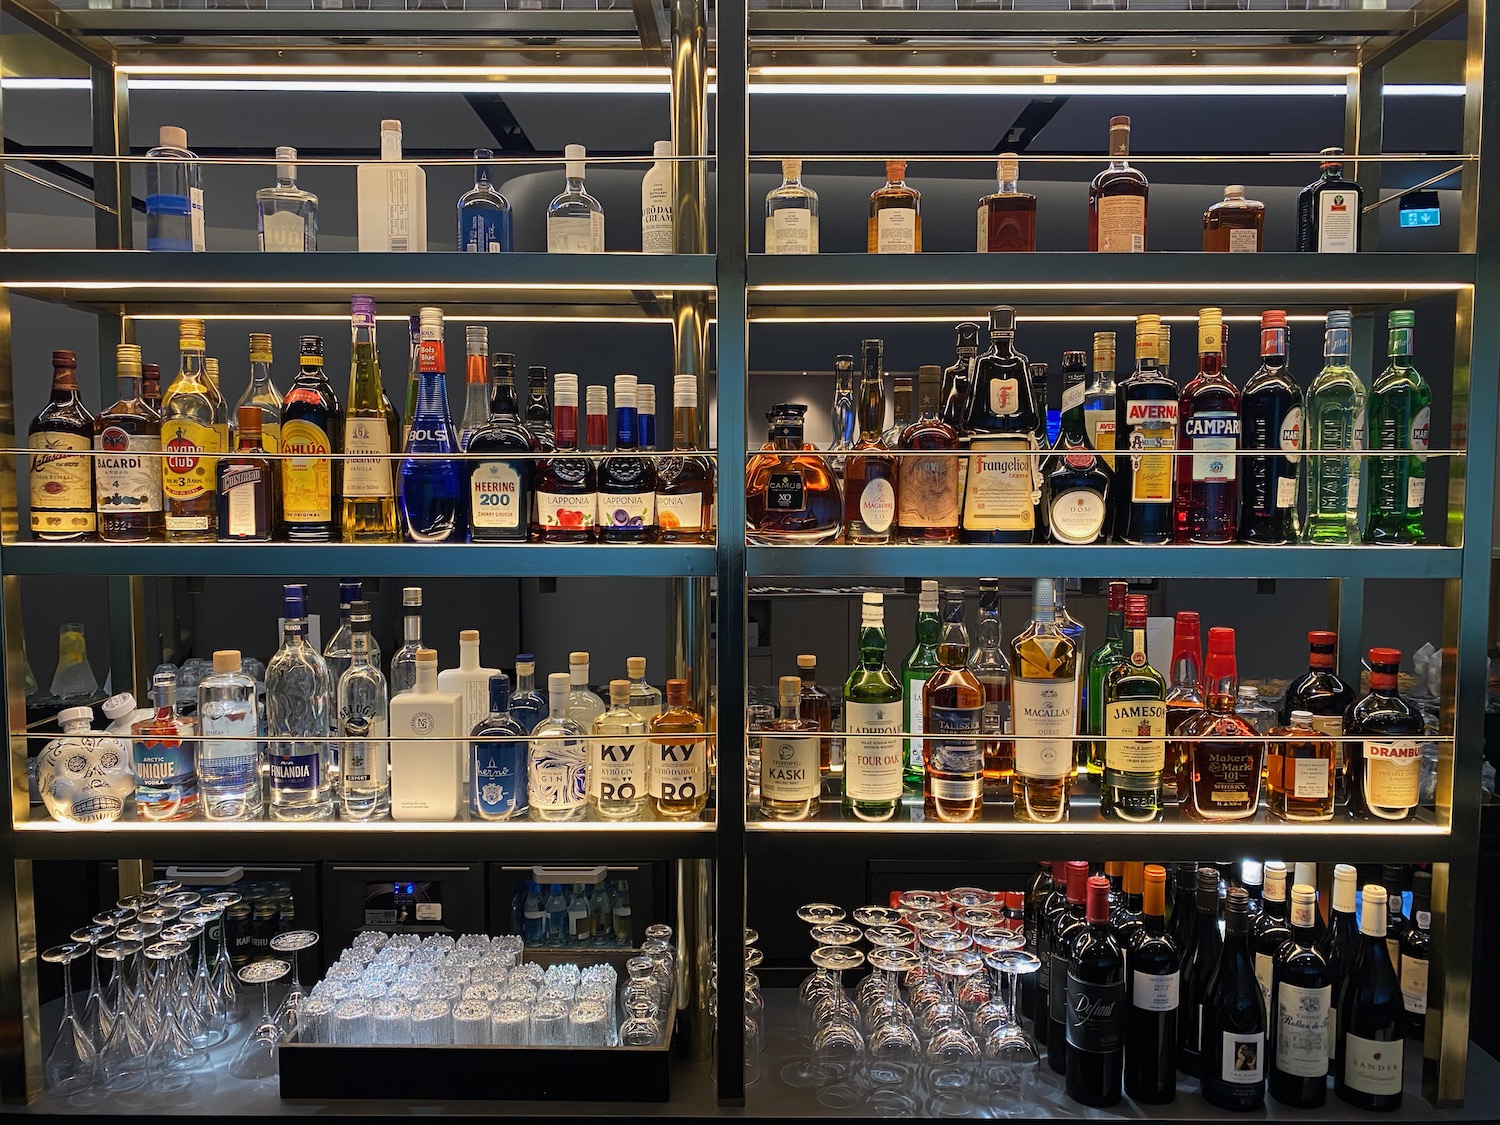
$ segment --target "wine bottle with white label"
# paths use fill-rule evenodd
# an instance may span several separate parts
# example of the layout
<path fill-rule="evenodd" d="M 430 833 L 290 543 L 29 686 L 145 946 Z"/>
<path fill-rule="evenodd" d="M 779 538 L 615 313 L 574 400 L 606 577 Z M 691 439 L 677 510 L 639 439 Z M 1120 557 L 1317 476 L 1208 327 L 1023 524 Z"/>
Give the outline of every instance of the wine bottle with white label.
<path fill-rule="evenodd" d="M 1347 1103 L 1366 1110 L 1395 1110 L 1402 1102 L 1404 1008 L 1401 987 L 1385 946 L 1387 897 L 1384 887 L 1372 884 L 1363 887 L 1358 939 L 1352 964 L 1339 993 L 1339 1022 L 1334 1075 L 1336 1095 Z"/>
<path fill-rule="evenodd" d="M 1288 924 L 1288 875 L 1285 863 L 1278 861 L 1269 861 L 1264 864 L 1264 889 L 1262 910 L 1253 915 L 1251 926 L 1251 946 L 1254 957 L 1256 974 L 1273 1026 L 1275 1022 L 1275 1010 L 1272 1005 L 1271 994 L 1273 963 L 1278 952 L 1291 936 Z"/>
<path fill-rule="evenodd" d="M 1328 961 L 1315 946 L 1316 888 L 1300 884 L 1293 887 L 1290 939 L 1283 942 L 1273 961 L 1271 978 L 1269 1091 L 1278 1103 L 1299 1108 L 1322 1107 L 1326 1098 L 1328 1025 L 1331 1019 L 1332 975 Z"/>
<path fill-rule="evenodd" d="M 1135 1102 L 1159 1105 L 1173 1100 L 1176 1092 L 1176 1045 L 1180 990 L 1180 951 L 1164 929 L 1166 870 L 1158 864 L 1145 867 L 1141 926 L 1129 948 L 1127 957 L 1129 1000 L 1126 1015 L 1126 1035 L 1124 1081 L 1125 1090 Z"/>
<path fill-rule="evenodd" d="M 1219 1108 L 1237 1110 L 1257 1109 L 1264 1103 L 1266 1084 L 1266 1010 L 1255 975 L 1248 939 L 1249 921 L 1249 896 L 1242 887 L 1232 887 L 1224 902 L 1224 943 L 1203 999 L 1200 1038 L 1201 1062 L 1201 1091 L 1206 1101 Z"/>

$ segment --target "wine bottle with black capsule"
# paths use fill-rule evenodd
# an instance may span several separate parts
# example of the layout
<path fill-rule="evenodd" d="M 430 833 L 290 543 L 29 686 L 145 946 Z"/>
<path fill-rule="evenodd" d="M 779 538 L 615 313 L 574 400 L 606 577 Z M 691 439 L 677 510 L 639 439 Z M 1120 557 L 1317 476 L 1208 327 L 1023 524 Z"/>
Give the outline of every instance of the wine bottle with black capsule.
<path fill-rule="evenodd" d="M 1222 950 L 1203 998 L 1200 1039 L 1201 1059 L 1201 1092 L 1206 1101 L 1219 1108 L 1238 1111 L 1256 1110 L 1264 1104 L 1266 1084 L 1266 1010 L 1255 975 L 1249 943 L 1249 896 L 1243 887 L 1230 887 L 1224 902 L 1224 933 Z"/>
<path fill-rule="evenodd" d="M 1089 864 L 1084 861 L 1068 861 L 1067 866 L 1067 910 L 1057 916 L 1051 943 L 1051 986 L 1049 994 L 1049 1025 L 1047 1035 L 1048 1064 L 1057 1074 L 1065 1074 L 1067 1052 L 1068 982 L 1075 940 L 1087 929 L 1085 913 Z"/>
<path fill-rule="evenodd" d="M 1165 929 L 1165 869 L 1158 865 L 1145 866 L 1140 925 L 1128 947 L 1129 1003 L 1127 1007 L 1124 1086 L 1127 1094 L 1138 1103 L 1161 1104 L 1173 1101 L 1176 1091 L 1177 1028 L 1180 998 L 1180 953 Z"/>
<path fill-rule="evenodd" d="M 1041 861 L 1024 898 L 1023 933 L 1026 949 L 1034 953 L 1038 952 L 1040 922 L 1046 900 L 1051 890 L 1051 874 L 1052 864 L 1048 861 Z M 1022 1015 L 1026 1018 L 1035 1020 L 1037 991 L 1037 973 L 1023 975 L 1022 982 Z"/>
<path fill-rule="evenodd" d="M 1358 935 L 1350 964 L 1339 989 L 1337 1046 L 1334 1089 L 1340 1099 L 1363 1110 L 1398 1110 L 1402 1103 L 1404 1007 L 1401 988 L 1386 948 L 1387 894 L 1383 887 L 1371 883 L 1363 888 Z"/>
<path fill-rule="evenodd" d="M 1418 870 L 1412 877 L 1412 918 L 1402 937 L 1399 973 L 1406 1015 L 1405 1028 L 1407 1037 L 1422 1043 L 1425 1037 L 1430 952 L 1432 940 L 1431 931 L 1431 872 Z"/>
<path fill-rule="evenodd" d="M 1269 861 L 1264 864 L 1263 908 L 1251 920 L 1251 945 L 1255 961 L 1256 974 L 1268 1012 L 1274 1015 L 1270 994 L 1273 962 L 1281 947 L 1292 936 L 1287 921 L 1287 874 L 1285 862 Z"/>
<path fill-rule="evenodd" d="M 1328 962 L 1315 946 L 1316 888 L 1299 884 L 1292 888 L 1290 938 L 1282 944 L 1273 961 L 1269 1051 L 1270 1059 L 1269 1092 L 1278 1103 L 1298 1108 L 1318 1108 L 1325 1104 L 1327 1083 L 1326 1045 L 1331 1014 L 1332 980 Z"/>
<path fill-rule="evenodd" d="M 1202 1048 L 1200 1034 L 1202 1029 L 1204 999 L 1223 946 L 1218 919 L 1219 872 L 1213 866 L 1201 866 L 1197 871 L 1193 930 L 1190 955 L 1183 959 L 1182 1014 L 1177 1023 L 1178 1068 L 1187 1074 L 1197 1076 L 1201 1074 Z"/>
<path fill-rule="evenodd" d="M 1050 1027 L 1051 953 L 1053 936 L 1059 919 L 1068 909 L 1066 890 L 1067 874 L 1066 861 L 1051 861 L 1049 887 L 1042 900 L 1038 916 L 1035 946 L 1028 943 L 1028 948 L 1034 948 L 1041 964 L 1036 975 L 1036 997 L 1034 1011 L 1034 1037 L 1039 1047 L 1047 1047 Z"/>
<path fill-rule="evenodd" d="M 1070 1099 L 1091 1107 L 1109 1107 L 1119 1102 L 1122 1095 L 1125 1031 L 1126 972 L 1125 955 L 1109 926 L 1109 879 L 1096 875 L 1088 880 L 1084 929 L 1077 935 L 1068 972 L 1065 1063 L 1066 1087 Z"/>

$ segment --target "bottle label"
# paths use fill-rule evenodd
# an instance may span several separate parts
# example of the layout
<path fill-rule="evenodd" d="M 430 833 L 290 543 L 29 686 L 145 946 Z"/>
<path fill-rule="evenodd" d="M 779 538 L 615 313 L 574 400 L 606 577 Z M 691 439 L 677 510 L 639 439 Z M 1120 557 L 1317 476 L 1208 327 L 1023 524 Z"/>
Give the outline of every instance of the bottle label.
<path fill-rule="evenodd" d="M 1068 1010 L 1068 985 L 1070 965 L 1068 957 L 1054 949 L 1050 956 L 1050 970 L 1048 1004 L 1049 1022 L 1061 1025 L 1066 1023 Z M 1056 945 L 1055 937 L 1052 944 Z"/>
<path fill-rule="evenodd" d="M 1237 415 L 1228 412 L 1207 411 L 1192 414 L 1183 422 L 1183 435 L 1192 450 L 1192 474 L 1195 481 L 1211 483 L 1229 483 L 1236 479 L 1236 459 L 1233 454 L 1237 446 L 1240 432 L 1240 422 Z"/>
<path fill-rule="evenodd" d="M 1150 1012 L 1162 1012 L 1175 1011 L 1179 1007 L 1180 987 L 1180 972 L 1158 975 L 1145 973 L 1137 970 L 1132 973 L 1132 1004 L 1137 1009 Z"/>
<path fill-rule="evenodd" d="M 907 698 L 904 705 L 907 730 L 914 735 L 924 734 L 924 710 L 922 703 L 927 679 L 912 679 L 909 685 Z M 920 777 L 925 773 L 925 739 L 913 736 L 909 741 L 909 758 L 906 771 Z"/>
<path fill-rule="evenodd" d="M 532 807 L 552 811 L 568 811 L 582 806 L 586 800 L 587 753 L 582 739 L 547 739 L 534 744 L 528 771 L 528 796 Z"/>
<path fill-rule="evenodd" d="M 263 215 L 260 234 L 260 251 L 265 252 L 304 252 L 307 248 L 305 241 L 305 227 L 302 215 L 295 211 L 282 210 Z"/>
<path fill-rule="evenodd" d="M 1294 465 L 1299 461 L 1303 445 L 1304 410 L 1300 405 L 1292 405 L 1284 416 L 1278 432 L 1278 443 L 1287 460 Z"/>
<path fill-rule="evenodd" d="M 1390 1041 L 1365 1039 L 1350 1032 L 1344 1035 L 1344 1082 L 1352 1089 L 1371 1096 L 1394 1096 L 1401 1094 L 1403 1073 L 1403 1042 L 1400 1038 Z"/>
<path fill-rule="evenodd" d="M 1229 230 L 1228 251 L 1232 253 L 1252 253 L 1260 251 L 1260 232 L 1253 228 L 1233 229 Z"/>
<path fill-rule="evenodd" d="M 931 457 L 903 457 L 898 460 L 898 524 L 903 528 L 957 528 L 960 516 L 959 474 L 960 458 L 935 455 Z"/>
<path fill-rule="evenodd" d="M 204 252 L 206 248 L 206 241 L 204 201 L 202 188 L 197 187 L 189 187 L 188 192 L 190 211 L 192 246 L 193 252 Z"/>
<path fill-rule="evenodd" d="M 521 498 L 521 473 L 514 463 L 506 461 L 485 461 L 474 463 L 470 479 L 470 522 L 472 527 L 491 529 L 516 529 L 522 527 L 523 517 Z"/>
<path fill-rule="evenodd" d="M 597 498 L 594 492 L 570 493 L 554 493 L 538 491 L 536 495 L 537 518 L 540 525 L 546 529 L 585 530 L 595 527 L 597 518 Z"/>
<path fill-rule="evenodd" d="M 1407 492 L 1406 505 L 1409 510 L 1419 510 L 1425 505 L 1425 477 L 1409 476 L 1407 482 Z"/>
<path fill-rule="evenodd" d="M 1292 770 L 1292 794 L 1295 798 L 1318 799 L 1325 799 L 1330 795 L 1334 764 L 1332 758 L 1291 758 Z"/>
<path fill-rule="evenodd" d="M 282 462 L 282 497 L 283 517 L 286 523 L 330 523 L 333 517 L 332 476 L 332 460 L 326 455 L 332 453 L 332 442 L 324 428 L 304 419 L 290 419 L 282 425 L 281 452 L 291 456 Z"/>
<path fill-rule="evenodd" d="M 983 710 L 982 705 L 977 707 L 926 707 L 925 728 L 930 736 L 926 741 L 927 766 L 930 772 L 952 775 L 973 775 L 977 779 L 982 775 L 983 757 L 979 739 Z"/>
<path fill-rule="evenodd" d="M 1352 253 L 1357 251 L 1357 227 L 1360 210 L 1357 197 L 1349 190 L 1321 190 L 1317 194 L 1316 224 L 1317 234 L 1317 253 Z"/>
<path fill-rule="evenodd" d="M 523 810 L 526 805 L 525 771 L 527 754 L 526 743 L 521 741 L 476 741 L 473 745 L 473 793 L 476 811 L 493 818 L 508 818 Z"/>
<path fill-rule="evenodd" d="M 1125 788 L 1154 788 L 1159 786 L 1165 765 L 1166 708 L 1165 701 L 1150 699 L 1125 699 L 1105 702 L 1105 734 L 1108 739 L 1105 752 L 1105 768 L 1111 776 L 1107 783 Z"/>
<path fill-rule="evenodd" d="M 1301 1078 L 1321 1078 L 1327 1074 L 1327 1039 L 1331 1008 L 1331 986 L 1325 985 L 1319 988 L 1296 987 L 1283 981 L 1277 984 L 1276 1001 L 1275 1067 L 1283 1073 Z"/>
<path fill-rule="evenodd" d="M 651 796 L 666 802 L 693 802 L 705 796 L 707 783 L 707 739 L 653 739 L 651 745 L 653 750 L 649 783 Z"/>
<path fill-rule="evenodd" d="M 33 531 L 60 532 L 92 532 L 95 528 L 90 457 L 76 455 L 70 451 L 89 451 L 91 443 L 88 437 L 57 431 L 32 434 L 27 445 L 33 452 L 30 458 L 31 526 Z"/>
<path fill-rule="evenodd" d="M 647 781 L 650 773 L 647 760 L 647 744 L 644 738 L 634 739 L 621 735 L 613 735 L 591 740 L 592 767 L 588 772 L 588 791 L 590 796 L 601 801 L 630 801 L 642 799 L 647 796 Z M 653 794 L 657 786 L 653 777 L 651 781 Z"/>
<path fill-rule="evenodd" d="M 765 253 L 770 254 L 814 254 L 818 253 L 817 236 L 817 219 L 808 208 L 801 207 L 784 207 L 772 211 L 767 217 Z"/>
<path fill-rule="evenodd" d="M 1069 776 L 1074 756 L 1076 685 L 1073 679 L 1029 679 L 1016 676 L 1012 684 L 1012 710 L 1015 733 L 1018 738 L 1016 745 L 1016 772 L 1026 778 L 1059 779 Z"/>
<path fill-rule="evenodd" d="M 461 213 L 460 251 L 471 253 L 497 253 L 508 252 L 512 245 L 512 215 L 510 211 L 476 210 L 465 208 Z"/>
<path fill-rule="evenodd" d="M 1269 954 L 1257 951 L 1254 955 L 1254 968 L 1260 993 L 1267 1012 L 1271 1012 L 1270 997 L 1272 983 L 1273 957 Z"/>
<path fill-rule="evenodd" d="M 1314 730 L 1319 733 L 1334 738 L 1343 737 L 1344 729 L 1343 715 L 1339 714 L 1333 715 L 1315 715 L 1311 724 Z M 1341 749 L 1337 752 L 1341 754 L 1345 752 Z"/>
<path fill-rule="evenodd" d="M 1258 1084 L 1264 1080 L 1264 1034 L 1223 1031 L 1220 1079 L 1227 1083 L 1239 1085 Z"/>
<path fill-rule="evenodd" d="M 547 253 L 602 253 L 604 249 L 604 217 L 601 212 L 592 211 L 586 216 L 571 216 L 549 215 L 547 219 Z"/>
<path fill-rule="evenodd" d="M 896 509 L 896 491 L 890 480 L 882 478 L 868 480 L 859 497 L 860 519 L 870 531 L 878 534 L 888 531 L 894 521 Z"/>
<path fill-rule="evenodd" d="M 1095 451 L 1107 453 L 1115 450 L 1115 435 L 1116 429 L 1115 412 L 1111 404 L 1103 407 L 1085 407 L 1084 413 L 1086 430 L 1090 445 Z M 1104 459 L 1109 468 L 1113 468 L 1114 458 L 1107 455 Z"/>
<path fill-rule="evenodd" d="M 268 759 L 271 790 L 286 792 L 311 792 L 320 788 L 322 776 L 321 753 L 316 751 L 305 753 L 271 754 Z"/>
<path fill-rule="evenodd" d="M 1368 741 L 1363 742 L 1364 761 L 1363 782 L 1366 801 L 1373 811 L 1377 808 L 1405 810 L 1416 806 L 1418 801 L 1421 767 L 1421 744 L 1414 740 Z"/>
<path fill-rule="evenodd" d="M 390 459 L 391 450 L 388 428 L 384 417 L 356 417 L 345 420 L 343 490 L 345 499 L 385 499 L 394 497 Z"/>
<path fill-rule="evenodd" d="M 820 789 L 820 739 L 813 737 L 767 732 L 761 739 L 761 781 L 763 797 L 774 800 L 794 802 L 813 800 L 818 797 Z"/>
<path fill-rule="evenodd" d="M 164 423 L 162 430 L 163 449 L 166 454 L 163 464 L 163 492 L 167 500 L 179 502 L 193 500 L 213 493 L 216 487 L 217 458 L 200 454 L 222 452 L 219 432 L 215 427 L 184 419 L 171 419 Z"/>
<path fill-rule="evenodd" d="M 1173 478 L 1171 450 L 1175 448 L 1179 405 L 1174 401 L 1142 399 L 1127 400 L 1126 419 L 1127 445 L 1131 467 L 1131 502 L 1143 504 L 1171 504 L 1173 497 Z"/>
<path fill-rule="evenodd" d="M 1404 955 L 1400 959 L 1400 982 L 1405 1010 L 1410 1013 L 1420 1015 L 1425 1014 L 1427 1010 L 1429 970 L 1428 959 Z"/>
<path fill-rule="evenodd" d="M 986 201 L 981 198 L 977 207 L 976 252 L 983 253 L 989 252 L 989 213 Z"/>
<path fill-rule="evenodd" d="M 359 741 L 346 741 L 339 748 L 340 782 L 346 787 L 351 785 L 383 787 L 388 767 L 388 753 L 387 749 L 388 726 L 383 706 L 372 714 L 352 713 L 346 709 L 339 711 L 339 731 L 344 738 Z"/>
<path fill-rule="evenodd" d="M 664 531 L 697 533 L 704 530 L 704 494 L 699 492 L 671 493 L 657 492 L 655 497 L 656 515 L 659 527 Z"/>
<path fill-rule="evenodd" d="M 875 253 L 897 253 L 908 254 L 918 252 L 918 215 L 916 209 L 892 207 L 877 211 Z"/>
<path fill-rule="evenodd" d="M 604 529 L 642 529 L 656 526 L 655 503 L 655 492 L 638 493 L 598 493 L 599 525 Z"/>
<path fill-rule="evenodd" d="M 844 704 L 845 748 L 844 786 L 846 795 L 853 800 L 892 801 L 900 798 L 903 785 L 901 722 L 901 701 L 871 704 L 846 700 Z"/>
<path fill-rule="evenodd" d="M 992 414 L 1003 417 L 1014 415 L 1020 410 L 1019 391 L 1019 380 L 1012 378 L 996 378 L 989 381 L 989 407 Z"/>
<path fill-rule="evenodd" d="M 229 465 L 223 475 L 220 488 L 226 498 L 227 527 L 222 530 L 231 538 L 248 538 L 260 535 L 269 535 L 270 527 L 262 527 L 261 514 L 265 507 L 263 503 L 268 482 L 265 470 L 261 466 Z"/>
<path fill-rule="evenodd" d="M 1096 202 L 1097 244 L 1098 252 L 1143 252 L 1145 248 L 1146 222 L 1146 199 L 1144 195 L 1121 195 L 1100 196 Z"/>
<path fill-rule="evenodd" d="M 1066 984 L 1067 1002 L 1066 1036 L 1068 1045 L 1075 1049 L 1091 1053 L 1108 1053 L 1123 1050 L 1125 1018 L 1125 984 L 1123 978 L 1107 984 L 1083 982 L 1069 971 Z"/>
<path fill-rule="evenodd" d="M 661 175 L 648 174 L 643 183 L 642 216 L 642 252 L 665 254 L 674 252 L 674 221 L 672 191 L 672 180 L 670 168 L 665 168 Z"/>
<path fill-rule="evenodd" d="M 133 771 L 141 788 L 147 790 L 163 790 L 190 782 L 195 775 L 195 746 L 194 741 L 162 738 L 154 734 L 144 733 L 133 740 L 132 748 Z"/>
<path fill-rule="evenodd" d="M 806 509 L 806 494 L 805 483 L 800 470 L 790 469 L 785 471 L 769 473 L 766 492 L 766 504 L 770 510 L 780 512 L 799 512 Z"/>
<path fill-rule="evenodd" d="M 1036 483 L 1032 456 L 1025 455 L 1036 447 L 1034 437 L 977 437 L 972 440 L 964 500 L 963 527 L 971 531 L 1032 531 L 1035 526 Z"/>
<path fill-rule="evenodd" d="M 1256 743 L 1222 743 L 1200 740 L 1190 744 L 1191 767 L 1194 774 L 1193 793 L 1195 805 L 1201 813 L 1233 818 L 1253 811 L 1256 806 L 1252 794 L 1258 794 L 1262 753 Z"/>
<path fill-rule="evenodd" d="M 1061 403 L 1062 413 L 1066 414 L 1073 410 L 1082 409 L 1085 399 L 1085 385 L 1080 381 L 1068 385 L 1063 388 Z"/>
<path fill-rule="evenodd" d="M 95 438 L 95 449 L 105 455 L 95 458 L 95 489 L 100 516 L 157 513 L 163 510 L 161 458 L 151 455 L 161 453 L 160 436 L 152 434 L 132 434 L 119 426 L 108 426 Z M 37 499 L 33 490 L 32 501 L 35 509 Z"/>
<path fill-rule="evenodd" d="M 1050 511 L 1050 530 L 1058 541 L 1067 544 L 1090 544 L 1098 540 L 1108 510 L 1104 497 L 1093 489 L 1079 487 L 1062 492 L 1054 498 Z"/>

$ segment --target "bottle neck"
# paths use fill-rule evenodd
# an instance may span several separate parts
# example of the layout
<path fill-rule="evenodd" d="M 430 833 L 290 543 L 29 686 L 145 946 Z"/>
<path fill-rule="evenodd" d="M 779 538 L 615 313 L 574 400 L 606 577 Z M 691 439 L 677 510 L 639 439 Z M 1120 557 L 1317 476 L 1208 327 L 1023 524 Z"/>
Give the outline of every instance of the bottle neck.
<path fill-rule="evenodd" d="M 141 398 L 141 378 L 137 375 L 119 375 L 117 379 L 117 398 L 123 402 L 135 402 Z"/>
<path fill-rule="evenodd" d="M 372 647 L 372 639 L 367 622 L 353 627 L 351 635 L 351 653 L 356 659 L 369 657 Z"/>
<path fill-rule="evenodd" d="M 420 645 L 421 639 L 421 614 L 414 612 L 408 612 L 404 618 L 404 642 L 409 645 Z"/>
<path fill-rule="evenodd" d="M 981 604 L 976 621 L 976 641 L 979 648 L 985 650 L 999 649 L 1002 639 L 1002 627 L 998 607 L 987 607 Z"/>
<path fill-rule="evenodd" d="M 866 625 L 861 628 L 859 635 L 859 650 L 863 667 L 870 672 L 878 670 L 884 665 L 887 649 L 887 638 L 883 626 Z"/>
<path fill-rule="evenodd" d="M 490 401 L 490 411 L 495 417 L 514 422 L 519 421 L 519 408 L 516 389 L 513 378 L 507 375 L 497 375 L 494 379 Z"/>
<path fill-rule="evenodd" d="M 578 409 L 575 403 L 565 404 L 556 402 L 553 407 L 553 425 L 555 445 L 559 451 L 576 451 L 578 442 Z"/>
<path fill-rule="evenodd" d="M 635 405 L 617 405 L 615 413 L 615 448 L 620 451 L 633 451 L 637 444 L 637 423 L 638 411 Z"/>
<path fill-rule="evenodd" d="M 689 406 L 674 406 L 673 415 L 673 451 L 695 450 L 698 430 L 698 410 L 696 404 Z"/>

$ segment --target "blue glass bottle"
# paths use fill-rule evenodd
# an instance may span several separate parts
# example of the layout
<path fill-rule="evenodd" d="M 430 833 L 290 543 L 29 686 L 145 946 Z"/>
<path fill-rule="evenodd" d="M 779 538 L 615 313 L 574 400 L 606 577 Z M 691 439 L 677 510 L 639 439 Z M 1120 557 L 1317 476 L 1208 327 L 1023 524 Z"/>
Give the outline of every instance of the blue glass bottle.
<path fill-rule="evenodd" d="M 489 169 L 484 162 L 493 159 L 493 151 L 486 149 L 478 149 L 473 152 L 476 162 L 474 186 L 459 198 L 457 206 L 458 218 L 457 248 L 459 252 L 507 253 L 512 251 L 512 212 L 510 202 L 493 186 Z"/>
<path fill-rule="evenodd" d="M 525 816 L 528 810 L 527 791 L 528 746 L 522 725 L 510 712 L 510 682 L 506 675 L 499 673 L 490 678 L 490 714 L 471 731 L 471 773 L 470 812 L 477 818 L 491 821 L 510 820 Z"/>
<path fill-rule="evenodd" d="M 435 308 L 421 309 L 421 332 L 417 407 L 408 432 L 398 476 L 399 507 L 408 540 L 421 543 L 463 541 L 465 529 L 463 465 L 451 456 L 459 450 L 448 407 L 442 335 L 442 310 Z"/>
<path fill-rule="evenodd" d="M 548 714 L 548 702 L 545 694 L 535 688 L 535 657 L 531 654 L 518 654 L 516 658 L 516 688 L 509 701 L 509 713 L 520 725 L 524 733 L 529 734 Z"/>

